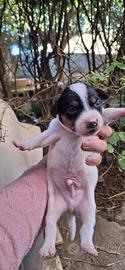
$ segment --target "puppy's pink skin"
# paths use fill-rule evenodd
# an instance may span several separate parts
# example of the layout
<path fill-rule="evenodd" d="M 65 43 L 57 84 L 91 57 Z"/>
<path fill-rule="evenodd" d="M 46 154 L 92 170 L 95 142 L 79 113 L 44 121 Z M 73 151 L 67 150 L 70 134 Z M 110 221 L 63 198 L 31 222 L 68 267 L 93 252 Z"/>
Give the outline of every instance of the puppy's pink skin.
<path fill-rule="evenodd" d="M 95 223 L 95 216 L 96 208 L 94 194 L 95 187 L 98 179 L 98 172 L 96 166 L 88 166 L 85 161 L 90 152 L 85 152 L 81 149 L 81 145 L 84 144 L 84 137 L 82 136 L 86 131 L 84 124 L 87 114 L 82 114 L 76 123 L 76 133 L 62 126 L 57 119 L 52 120 L 48 129 L 39 135 L 22 143 L 23 142 L 15 142 L 16 146 L 20 148 L 20 146 L 30 150 L 39 147 L 44 147 L 50 144 L 49 150 L 47 168 L 48 189 L 49 197 L 47 213 L 46 217 L 45 240 L 44 244 L 40 251 L 40 255 L 45 257 L 46 256 L 55 254 L 56 228 L 56 224 L 62 213 L 68 210 L 72 213 L 77 213 L 80 215 L 83 224 L 80 231 L 81 247 L 87 252 L 93 255 L 98 255 L 92 241 Z M 96 120 L 98 118 L 98 131 L 100 130 L 103 124 L 103 120 L 107 124 L 120 118 L 125 116 L 125 109 L 120 109 L 111 108 L 103 110 L 103 118 L 102 119 L 99 113 L 94 111 L 95 110 L 89 111 L 89 117 L 95 115 Z M 68 185 L 70 179 L 71 186 Z"/>

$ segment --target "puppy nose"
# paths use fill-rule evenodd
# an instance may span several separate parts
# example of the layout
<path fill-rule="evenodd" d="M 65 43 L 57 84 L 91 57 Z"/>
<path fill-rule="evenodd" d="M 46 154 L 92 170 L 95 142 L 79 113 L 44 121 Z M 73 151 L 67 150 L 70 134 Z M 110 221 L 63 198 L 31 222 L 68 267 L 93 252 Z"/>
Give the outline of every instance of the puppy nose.
<path fill-rule="evenodd" d="M 86 126 L 88 129 L 92 129 L 96 128 L 98 124 L 98 120 L 94 121 L 92 121 L 88 122 Z"/>

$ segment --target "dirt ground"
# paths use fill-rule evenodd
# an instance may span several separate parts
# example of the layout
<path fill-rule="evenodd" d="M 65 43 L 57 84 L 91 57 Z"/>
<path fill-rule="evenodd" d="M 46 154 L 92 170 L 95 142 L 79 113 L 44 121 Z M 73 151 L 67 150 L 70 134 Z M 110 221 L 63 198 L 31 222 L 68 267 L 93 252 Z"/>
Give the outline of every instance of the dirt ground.
<path fill-rule="evenodd" d="M 120 172 L 115 164 L 111 161 L 108 165 L 103 163 L 99 169 L 99 181 L 95 192 L 97 208 L 97 226 L 95 236 L 95 240 L 97 249 L 99 253 L 99 257 L 95 257 L 85 254 L 80 251 L 79 240 L 79 235 L 78 232 L 75 240 L 72 244 L 69 239 L 69 232 L 65 216 L 61 218 L 59 225 L 64 240 L 64 244 L 58 247 L 58 253 L 61 259 L 62 265 L 65 270 L 100 270 L 104 269 L 115 270 L 125 270 L 125 252 L 124 248 L 125 240 L 125 221 L 123 220 L 116 224 L 116 216 L 120 213 L 122 205 L 125 200 L 125 172 Z M 77 229 L 79 233 L 80 221 L 78 219 Z M 103 247 L 98 247 L 97 242 L 102 246 Z M 103 230 L 103 225 L 104 227 L 104 233 Z"/>
<path fill-rule="evenodd" d="M 106 164 L 100 167 L 99 170 L 99 181 L 97 185 L 95 194 L 96 198 L 97 212 L 102 216 L 111 221 L 115 221 L 115 219 L 116 215 L 120 212 L 123 202 L 125 202 L 125 174 L 124 170 L 122 173 L 118 168 L 117 165 L 112 162 L 109 163 L 111 164 Z M 124 225 L 123 222 L 122 225 Z"/>

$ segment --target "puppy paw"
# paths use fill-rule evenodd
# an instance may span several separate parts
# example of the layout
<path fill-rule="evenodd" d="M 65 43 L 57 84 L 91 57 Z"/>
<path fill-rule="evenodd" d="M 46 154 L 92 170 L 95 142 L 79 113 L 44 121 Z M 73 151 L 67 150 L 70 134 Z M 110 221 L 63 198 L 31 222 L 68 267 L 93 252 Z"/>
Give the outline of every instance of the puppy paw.
<path fill-rule="evenodd" d="M 89 254 L 94 256 L 98 256 L 98 253 L 93 244 L 94 243 L 89 243 L 85 244 L 82 244 L 81 246 L 82 250 Z"/>
<path fill-rule="evenodd" d="M 12 141 L 13 145 L 18 148 L 22 151 L 29 150 L 31 149 L 30 145 L 27 145 L 29 144 L 25 141 L 19 140 L 16 140 Z"/>
<path fill-rule="evenodd" d="M 39 251 L 40 256 L 43 257 L 54 256 L 56 252 L 56 250 L 55 246 L 48 244 L 45 243 Z"/>

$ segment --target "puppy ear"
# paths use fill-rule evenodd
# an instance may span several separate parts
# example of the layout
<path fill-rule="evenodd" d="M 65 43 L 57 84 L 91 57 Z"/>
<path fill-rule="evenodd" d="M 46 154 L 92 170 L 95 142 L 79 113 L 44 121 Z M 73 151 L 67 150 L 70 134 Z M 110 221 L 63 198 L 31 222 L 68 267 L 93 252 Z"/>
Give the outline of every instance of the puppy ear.
<path fill-rule="evenodd" d="M 98 93 L 99 99 L 100 97 L 103 101 L 104 100 L 108 99 L 108 94 L 101 89 L 97 88 L 96 87 L 96 92 Z"/>
<path fill-rule="evenodd" d="M 58 101 L 56 101 L 54 105 L 53 103 L 51 110 L 51 113 L 54 118 L 56 118 L 56 117 L 58 113 Z"/>

